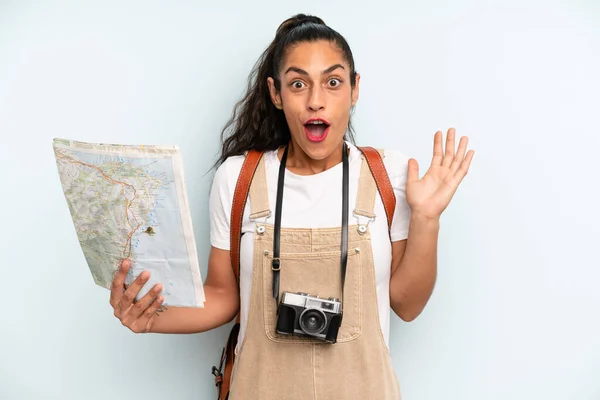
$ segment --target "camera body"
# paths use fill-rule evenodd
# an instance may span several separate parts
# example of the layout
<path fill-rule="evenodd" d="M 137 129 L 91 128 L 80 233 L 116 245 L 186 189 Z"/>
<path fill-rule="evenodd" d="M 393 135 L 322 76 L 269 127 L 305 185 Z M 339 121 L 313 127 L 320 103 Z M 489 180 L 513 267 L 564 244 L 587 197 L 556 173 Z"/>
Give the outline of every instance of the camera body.
<path fill-rule="evenodd" d="M 305 293 L 298 293 L 284 292 L 279 306 L 276 327 L 276 332 L 280 334 L 302 336 L 321 340 L 328 343 L 336 343 L 337 337 L 342 318 L 341 307 L 341 302 L 335 298 L 329 298 L 325 299 L 317 296 L 312 296 Z"/>

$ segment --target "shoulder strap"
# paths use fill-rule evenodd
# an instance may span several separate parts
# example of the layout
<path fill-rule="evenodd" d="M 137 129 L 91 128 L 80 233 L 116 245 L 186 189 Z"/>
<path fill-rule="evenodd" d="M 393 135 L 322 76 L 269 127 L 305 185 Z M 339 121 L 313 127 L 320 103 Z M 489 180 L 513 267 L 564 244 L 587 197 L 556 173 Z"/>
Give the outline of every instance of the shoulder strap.
<path fill-rule="evenodd" d="M 396 200 L 394 192 L 380 152 L 372 147 L 357 147 L 364 155 L 375 181 L 378 190 L 382 199 L 388 223 L 388 229 L 391 229 L 394 212 L 396 205 Z"/>
<path fill-rule="evenodd" d="M 255 150 L 250 150 L 246 156 L 243 164 L 236 185 L 232 205 L 230 224 L 230 253 L 231 265 L 239 287 L 240 261 L 240 249 L 241 231 L 243 215 L 249 192 L 251 183 L 259 163 L 262 157 L 263 152 Z M 232 328 L 225 346 L 223 349 L 219 367 L 213 367 L 212 373 L 215 375 L 215 382 L 218 392 L 218 400 L 224 400 L 228 398 L 229 393 L 231 376 L 235 355 L 234 351 L 237 344 L 238 335 L 240 326 L 240 313 L 238 312 L 235 323 Z"/>
<path fill-rule="evenodd" d="M 239 284 L 239 256 L 243 212 L 246 204 L 251 183 L 255 172 L 264 152 L 254 150 L 250 150 L 246 157 L 241 169 L 236 186 L 233 199 L 230 226 L 230 250 L 231 264 Z M 367 163 L 376 183 L 377 188 L 382 199 L 387 218 L 388 226 L 391 230 L 392 221 L 396 204 L 396 200 L 394 192 L 380 152 L 372 147 L 358 147 L 365 157 Z"/>
<path fill-rule="evenodd" d="M 250 150 L 247 155 L 242 166 L 236 185 L 232 205 L 230 225 L 230 253 L 231 263 L 239 287 L 239 273 L 241 228 L 244 209 L 246 204 L 251 183 L 255 172 L 264 152 L 254 150 Z"/>

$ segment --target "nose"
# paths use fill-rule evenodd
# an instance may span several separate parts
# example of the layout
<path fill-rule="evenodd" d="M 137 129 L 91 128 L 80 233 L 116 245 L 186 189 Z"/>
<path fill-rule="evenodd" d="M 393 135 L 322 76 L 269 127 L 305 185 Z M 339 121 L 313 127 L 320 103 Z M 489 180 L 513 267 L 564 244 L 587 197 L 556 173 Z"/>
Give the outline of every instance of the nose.
<path fill-rule="evenodd" d="M 314 112 L 319 111 L 325 108 L 325 97 L 321 87 L 317 84 L 315 87 L 311 88 L 308 100 L 308 109 Z"/>

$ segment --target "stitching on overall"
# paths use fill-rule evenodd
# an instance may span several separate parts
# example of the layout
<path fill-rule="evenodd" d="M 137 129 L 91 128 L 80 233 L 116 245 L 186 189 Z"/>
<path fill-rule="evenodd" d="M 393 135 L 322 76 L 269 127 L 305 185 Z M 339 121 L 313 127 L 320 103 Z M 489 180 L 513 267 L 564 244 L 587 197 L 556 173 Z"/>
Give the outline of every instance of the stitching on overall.
<path fill-rule="evenodd" d="M 354 210 L 355 214 L 366 217 L 371 218 L 375 218 L 376 216 L 375 214 L 361 209 L 357 208 Z"/>
<path fill-rule="evenodd" d="M 315 354 L 316 348 L 316 344 L 312 344 L 312 360 L 313 369 L 312 367 L 313 373 L 313 395 L 315 400 L 317 400 L 317 385 L 316 374 L 315 361 L 316 359 Z"/>
<path fill-rule="evenodd" d="M 356 203 L 355 212 L 358 211 L 363 211 L 358 209 L 358 205 L 362 204 L 364 195 L 360 189 L 360 182 L 362 178 L 362 173 L 364 161 L 365 161 L 366 157 L 361 152 L 361 158 L 362 160 L 359 175 L 359 187 L 358 192 L 356 198 Z"/>
<path fill-rule="evenodd" d="M 376 186 L 376 182 L 373 178 L 368 162 L 365 162 L 366 158 L 362 152 L 361 155 L 361 163 L 359 175 L 358 188 L 355 208 L 353 212 L 354 215 L 363 216 L 369 218 L 375 218 L 375 214 L 373 212 L 375 206 L 377 190 Z"/>
<path fill-rule="evenodd" d="M 250 219 L 253 220 L 263 217 L 268 217 L 272 215 L 268 198 L 268 190 L 266 180 L 266 173 L 265 158 L 263 155 L 257 166 L 254 177 L 250 184 L 249 194 L 250 202 L 252 207 L 251 212 Z"/>

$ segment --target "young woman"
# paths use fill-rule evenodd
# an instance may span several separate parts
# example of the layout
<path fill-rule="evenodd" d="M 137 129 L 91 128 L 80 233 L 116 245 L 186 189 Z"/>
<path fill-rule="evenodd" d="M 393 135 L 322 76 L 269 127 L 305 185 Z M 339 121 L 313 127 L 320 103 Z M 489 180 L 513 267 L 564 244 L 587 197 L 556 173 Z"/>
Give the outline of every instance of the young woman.
<path fill-rule="evenodd" d="M 160 284 L 138 302 L 132 301 L 149 276 L 145 271 L 124 291 L 123 283 L 130 263 L 126 260 L 116 275 L 110 299 L 116 317 L 133 332 L 196 333 L 219 327 L 240 314 L 240 325 L 229 399 L 400 399 L 400 391 L 388 350 L 390 308 L 405 321 L 411 321 L 421 313 L 431 295 L 435 282 L 439 219 L 467 172 L 474 153 L 467 150 L 467 137 L 462 137 L 455 153 L 455 130 L 448 130 L 444 151 L 441 131 L 434 134 L 433 159 L 427 172 L 420 180 L 417 161 L 395 151 L 384 151 L 383 162 L 397 203 L 386 219 L 385 203 L 361 149 L 355 146 L 350 120 L 351 111 L 358 100 L 360 76 L 356 71 L 352 53 L 345 39 L 317 17 L 299 14 L 283 22 L 251 75 L 249 88 L 223 133 L 223 146 L 210 197 L 211 245 L 205 289 L 206 308 L 161 308 Z M 230 224 L 234 192 L 246 156 L 251 149 L 263 152 L 250 189 L 250 195 L 243 212 L 240 252 L 240 289 L 230 263 Z"/>

